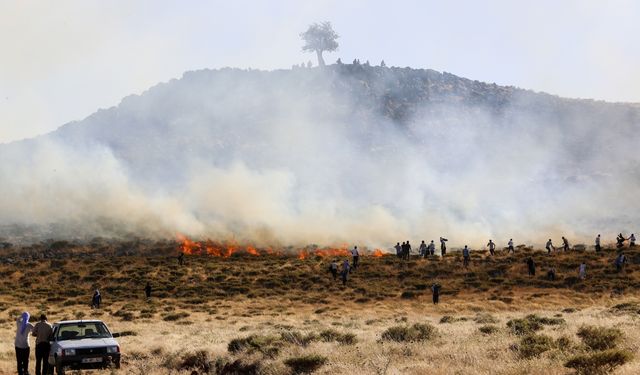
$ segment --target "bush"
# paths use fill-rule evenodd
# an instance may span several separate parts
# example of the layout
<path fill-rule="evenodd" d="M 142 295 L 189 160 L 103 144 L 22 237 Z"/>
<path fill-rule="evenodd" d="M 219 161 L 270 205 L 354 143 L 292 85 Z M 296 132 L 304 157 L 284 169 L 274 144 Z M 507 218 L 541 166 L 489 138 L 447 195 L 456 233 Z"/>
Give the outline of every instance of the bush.
<path fill-rule="evenodd" d="M 618 367 L 632 360 L 633 356 L 630 352 L 614 349 L 598 352 L 574 356 L 567 361 L 563 366 L 576 370 L 576 373 L 580 375 L 595 375 L 611 373 Z"/>
<path fill-rule="evenodd" d="M 305 335 L 297 331 L 285 331 L 287 332 L 282 332 L 280 336 L 282 341 L 286 342 L 300 346 L 305 347 L 312 342 L 318 340 L 318 336 L 312 333 Z"/>
<path fill-rule="evenodd" d="M 583 326 L 578 330 L 577 334 L 582 340 L 585 345 L 594 350 L 606 350 L 615 348 L 622 338 L 623 334 L 618 328 L 614 328 L 587 326 Z"/>
<path fill-rule="evenodd" d="M 327 362 L 327 358 L 323 356 L 319 355 L 312 354 L 310 355 L 305 355 L 298 357 L 291 357 L 284 361 L 285 364 L 291 368 L 294 374 L 306 374 L 313 373 L 321 367 Z"/>
<path fill-rule="evenodd" d="M 178 312 L 180 313 L 168 314 L 163 317 L 164 322 L 165 321 L 175 321 L 186 318 L 190 316 L 190 314 L 185 312 Z"/>
<path fill-rule="evenodd" d="M 531 322 L 536 322 L 543 325 L 561 325 L 566 324 L 566 322 L 563 318 L 557 317 L 552 318 L 544 317 L 538 317 L 540 316 L 534 314 L 530 314 L 525 317 L 525 319 L 529 320 Z"/>
<path fill-rule="evenodd" d="M 507 322 L 507 327 L 516 335 L 530 335 L 542 329 L 542 325 L 538 322 L 534 321 L 530 321 L 526 319 L 514 319 Z"/>
<path fill-rule="evenodd" d="M 429 340 L 436 335 L 437 331 L 432 325 L 417 323 L 411 326 L 392 326 L 382 333 L 382 340 L 389 341 L 402 342 L 425 341 Z"/>
<path fill-rule="evenodd" d="M 499 331 L 499 328 L 493 325 L 484 325 L 480 327 L 479 326 L 479 331 L 484 334 L 489 335 L 496 333 Z"/>
<path fill-rule="evenodd" d="M 500 321 L 493 316 L 489 314 L 478 314 L 474 319 L 475 322 L 479 324 L 495 324 L 499 322 Z"/>
<path fill-rule="evenodd" d="M 282 343 L 278 338 L 271 336 L 251 335 L 244 338 L 239 338 L 231 340 L 228 345 L 228 351 L 233 354 L 236 354 L 243 351 L 246 351 L 250 353 L 259 352 L 265 355 L 273 358 L 278 354 Z"/>
<path fill-rule="evenodd" d="M 323 330 L 319 335 L 322 340 L 326 342 L 331 342 L 335 341 L 343 345 L 353 345 L 357 343 L 357 338 L 355 334 L 349 333 L 341 333 L 335 330 L 331 329 Z"/>
<path fill-rule="evenodd" d="M 521 339 L 520 343 L 516 347 L 520 357 L 527 359 L 535 357 L 539 357 L 543 353 L 556 347 L 552 338 L 546 335 L 527 335 Z"/>
<path fill-rule="evenodd" d="M 181 362 L 180 369 L 197 369 L 207 374 L 214 366 L 214 362 L 211 360 L 210 355 L 207 351 L 203 350 L 199 350 L 194 353 L 189 353 L 183 356 Z"/>

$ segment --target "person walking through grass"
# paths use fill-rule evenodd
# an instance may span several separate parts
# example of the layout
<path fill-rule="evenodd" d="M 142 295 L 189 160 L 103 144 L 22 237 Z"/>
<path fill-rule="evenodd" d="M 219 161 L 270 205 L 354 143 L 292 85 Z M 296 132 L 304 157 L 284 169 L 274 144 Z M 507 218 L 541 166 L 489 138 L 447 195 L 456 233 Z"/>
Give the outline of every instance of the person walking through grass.
<path fill-rule="evenodd" d="M 614 262 L 617 272 L 621 272 L 623 269 L 623 268 L 627 261 L 627 259 L 624 253 L 621 252 L 616 258 Z"/>
<path fill-rule="evenodd" d="M 348 259 L 345 259 L 342 265 L 341 275 L 342 277 L 343 286 L 346 286 L 348 275 L 350 272 L 350 267 Z"/>
<path fill-rule="evenodd" d="M 511 238 L 508 242 L 508 254 L 509 252 L 511 253 L 515 253 L 514 248 L 514 244 L 512 239 Z"/>
<path fill-rule="evenodd" d="M 330 271 L 334 280 L 336 280 L 338 275 L 338 265 L 337 260 L 334 259 L 331 263 L 329 267 L 329 271 Z"/>
<path fill-rule="evenodd" d="M 600 252 L 601 250 L 601 236 L 602 235 L 598 234 L 595 240 L 595 250 L 596 252 Z"/>
<path fill-rule="evenodd" d="M 46 314 L 41 314 L 39 322 L 36 323 L 32 331 L 32 335 L 36 337 L 36 341 L 35 356 L 36 360 L 35 375 L 49 375 L 49 365 L 48 360 L 50 349 L 50 340 L 52 333 L 52 326 L 47 320 Z"/>
<path fill-rule="evenodd" d="M 356 270 L 359 264 L 359 253 L 356 245 L 355 247 L 351 250 L 352 258 L 353 256 L 352 269 L 355 270 Z"/>
<path fill-rule="evenodd" d="M 145 287 L 144 289 L 146 298 L 149 299 L 151 298 L 152 288 L 149 282 L 147 282 Z"/>
<path fill-rule="evenodd" d="M 495 243 L 490 239 L 488 244 L 486 245 L 489 247 L 490 255 L 493 256 L 495 255 Z"/>
<path fill-rule="evenodd" d="M 29 324 L 30 314 L 27 312 L 23 312 L 20 317 L 16 320 L 16 333 L 14 342 L 15 348 L 18 375 L 28 375 L 29 360 L 30 352 L 29 335 L 32 331 L 34 327 L 30 322 Z"/>
<path fill-rule="evenodd" d="M 546 244 L 545 247 L 549 255 L 550 253 L 551 255 L 552 249 L 555 250 L 554 245 L 553 247 L 552 241 L 553 240 L 549 239 Z"/>
<path fill-rule="evenodd" d="M 434 283 L 431 288 L 432 290 L 432 296 L 433 304 L 438 304 L 439 302 L 439 296 L 441 287 L 440 284 L 436 283 Z"/>
<path fill-rule="evenodd" d="M 565 252 L 569 251 L 569 243 L 567 239 L 563 236 L 562 238 L 563 246 L 563 251 Z"/>
<path fill-rule="evenodd" d="M 404 257 L 405 260 L 409 260 L 410 259 L 411 247 L 410 243 L 407 239 L 406 244 L 406 245 Z"/>
<path fill-rule="evenodd" d="M 470 260 L 470 254 L 467 246 L 466 244 L 462 252 L 463 256 L 463 266 L 466 268 L 468 268 Z"/>
<path fill-rule="evenodd" d="M 96 289 L 92 297 L 92 301 L 91 306 L 92 308 L 96 309 L 100 308 L 101 300 L 101 295 L 98 289 Z"/>

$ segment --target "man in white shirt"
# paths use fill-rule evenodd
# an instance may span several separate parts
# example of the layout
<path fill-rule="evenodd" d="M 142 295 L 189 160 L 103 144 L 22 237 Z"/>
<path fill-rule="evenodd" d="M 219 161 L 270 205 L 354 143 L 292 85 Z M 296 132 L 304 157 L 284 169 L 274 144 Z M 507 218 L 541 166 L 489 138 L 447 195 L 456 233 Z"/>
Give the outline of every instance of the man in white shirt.
<path fill-rule="evenodd" d="M 512 239 L 511 238 L 508 242 L 508 252 L 514 253 L 514 244 Z"/>
<path fill-rule="evenodd" d="M 352 267 L 354 271 L 358 266 L 359 262 L 359 253 L 357 249 L 357 246 L 354 246 L 354 247 L 351 251 L 353 259 L 352 266 Z"/>

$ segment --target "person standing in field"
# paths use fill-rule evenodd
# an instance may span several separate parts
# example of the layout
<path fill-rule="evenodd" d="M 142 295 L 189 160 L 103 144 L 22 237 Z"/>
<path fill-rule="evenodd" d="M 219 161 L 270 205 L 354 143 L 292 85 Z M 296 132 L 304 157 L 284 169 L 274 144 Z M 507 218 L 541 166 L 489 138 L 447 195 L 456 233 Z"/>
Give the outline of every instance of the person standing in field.
<path fill-rule="evenodd" d="M 535 267 L 535 263 L 531 256 L 529 257 L 526 262 L 528 269 L 528 275 L 531 276 L 535 276 L 535 271 L 536 271 Z"/>
<path fill-rule="evenodd" d="M 50 337 L 52 334 L 52 326 L 47 320 L 46 314 L 40 314 L 40 321 L 36 323 L 32 331 L 32 335 L 36 337 L 36 345 L 35 352 L 36 364 L 35 371 L 36 375 L 49 375 L 49 365 L 48 360 L 50 349 Z"/>
<path fill-rule="evenodd" d="M 495 255 L 495 243 L 490 239 L 488 244 L 486 245 L 489 247 L 490 255 L 493 256 Z"/>
<path fill-rule="evenodd" d="M 403 242 L 401 246 L 400 259 L 404 259 L 407 247 L 406 242 Z"/>
<path fill-rule="evenodd" d="M 178 263 L 181 267 L 184 263 L 184 254 L 185 253 L 181 252 L 177 259 L 178 259 Z"/>
<path fill-rule="evenodd" d="M 545 247 L 549 255 L 552 251 L 552 249 L 555 250 L 554 245 L 553 247 L 552 241 L 550 238 L 547 242 Z"/>
<path fill-rule="evenodd" d="M 429 245 L 429 252 L 432 257 L 435 253 L 435 247 L 434 240 L 431 240 L 430 244 Z"/>
<path fill-rule="evenodd" d="M 410 259 L 411 247 L 410 243 L 407 239 L 406 243 L 405 258 L 405 260 L 409 260 Z"/>
<path fill-rule="evenodd" d="M 346 286 L 348 275 L 350 272 L 350 267 L 348 259 L 345 259 L 342 266 L 341 274 L 342 278 L 343 286 Z"/>
<path fill-rule="evenodd" d="M 436 283 L 435 282 L 432 286 L 432 296 L 433 304 L 438 304 L 439 302 L 439 296 L 441 287 L 440 284 Z"/>
<path fill-rule="evenodd" d="M 584 280 L 586 277 L 586 264 L 583 262 L 582 262 L 579 267 L 578 271 L 578 275 L 580 279 Z"/>
<path fill-rule="evenodd" d="M 399 242 L 395 245 L 394 249 L 395 247 L 397 257 L 400 258 L 402 253 L 403 246 L 401 246 Z M 403 244 L 404 246 L 404 243 Z"/>
<path fill-rule="evenodd" d="M 614 262 L 617 272 L 621 272 L 623 269 L 623 268 L 627 261 L 626 256 L 621 252 L 616 258 Z"/>
<path fill-rule="evenodd" d="M 598 234 L 595 240 L 595 250 L 596 252 L 600 252 L 601 250 L 601 236 L 602 235 Z"/>
<path fill-rule="evenodd" d="M 334 259 L 331 263 L 329 267 L 329 269 L 331 273 L 334 280 L 336 280 L 338 275 L 338 265 L 337 260 Z"/>
<path fill-rule="evenodd" d="M 96 309 L 100 308 L 101 300 L 101 295 L 98 289 L 96 289 L 92 297 L 92 302 L 91 307 L 95 309 Z"/>
<path fill-rule="evenodd" d="M 444 256 L 446 255 L 446 241 L 448 241 L 449 240 L 443 237 L 440 237 L 441 249 L 441 255 Z"/>
<path fill-rule="evenodd" d="M 633 233 L 632 233 L 628 239 L 630 241 L 630 245 L 628 246 L 632 247 L 635 247 L 635 243 L 636 239 Z"/>
<path fill-rule="evenodd" d="M 428 249 L 426 244 L 424 240 L 422 240 L 419 249 L 421 258 L 422 257 L 426 257 L 428 254 Z"/>
<path fill-rule="evenodd" d="M 23 312 L 20 317 L 16 321 L 16 333 L 14 342 L 15 348 L 18 375 L 28 375 L 29 359 L 30 352 L 29 335 L 35 326 L 29 323 L 30 315 L 28 312 Z"/>
<path fill-rule="evenodd" d="M 147 300 L 151 298 L 152 288 L 149 282 L 147 282 L 145 287 L 144 289 Z"/>
<path fill-rule="evenodd" d="M 470 260 L 470 254 L 467 246 L 466 244 L 462 252 L 463 254 L 463 266 L 466 268 L 468 268 Z"/>
<path fill-rule="evenodd" d="M 508 242 L 508 252 L 515 253 L 514 248 L 514 244 L 512 239 L 511 238 Z"/>
<path fill-rule="evenodd" d="M 355 270 L 356 270 L 359 264 L 359 253 L 356 245 L 354 247 L 351 251 L 351 252 L 353 259 L 352 265 L 353 265 L 352 269 Z"/>

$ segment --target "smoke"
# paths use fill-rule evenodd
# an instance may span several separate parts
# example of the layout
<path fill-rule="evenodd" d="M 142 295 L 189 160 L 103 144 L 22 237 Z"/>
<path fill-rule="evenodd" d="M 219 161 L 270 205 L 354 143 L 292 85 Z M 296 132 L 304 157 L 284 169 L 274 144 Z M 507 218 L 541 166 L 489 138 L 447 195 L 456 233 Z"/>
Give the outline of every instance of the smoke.
<path fill-rule="evenodd" d="M 574 242 L 589 241 L 598 233 L 612 237 L 619 231 L 632 232 L 636 219 L 634 188 L 639 180 L 638 157 L 634 150 L 640 115 L 635 107 L 585 101 L 574 101 L 455 79 L 450 90 L 451 78 L 429 71 L 369 68 L 353 71 L 333 66 L 324 71 L 316 69 L 268 72 L 228 70 L 187 73 L 182 79 L 155 86 L 142 95 L 125 98 L 118 107 L 103 110 L 78 123 L 69 124 L 47 136 L 0 147 L 0 235 L 13 239 L 117 237 L 131 236 L 173 238 L 177 232 L 198 238 L 228 239 L 265 246 L 356 243 L 364 246 L 388 248 L 399 241 L 435 240 L 443 235 L 455 246 L 483 247 L 490 237 L 500 245 L 513 238 L 516 243 L 538 243 L 564 235 Z"/>

